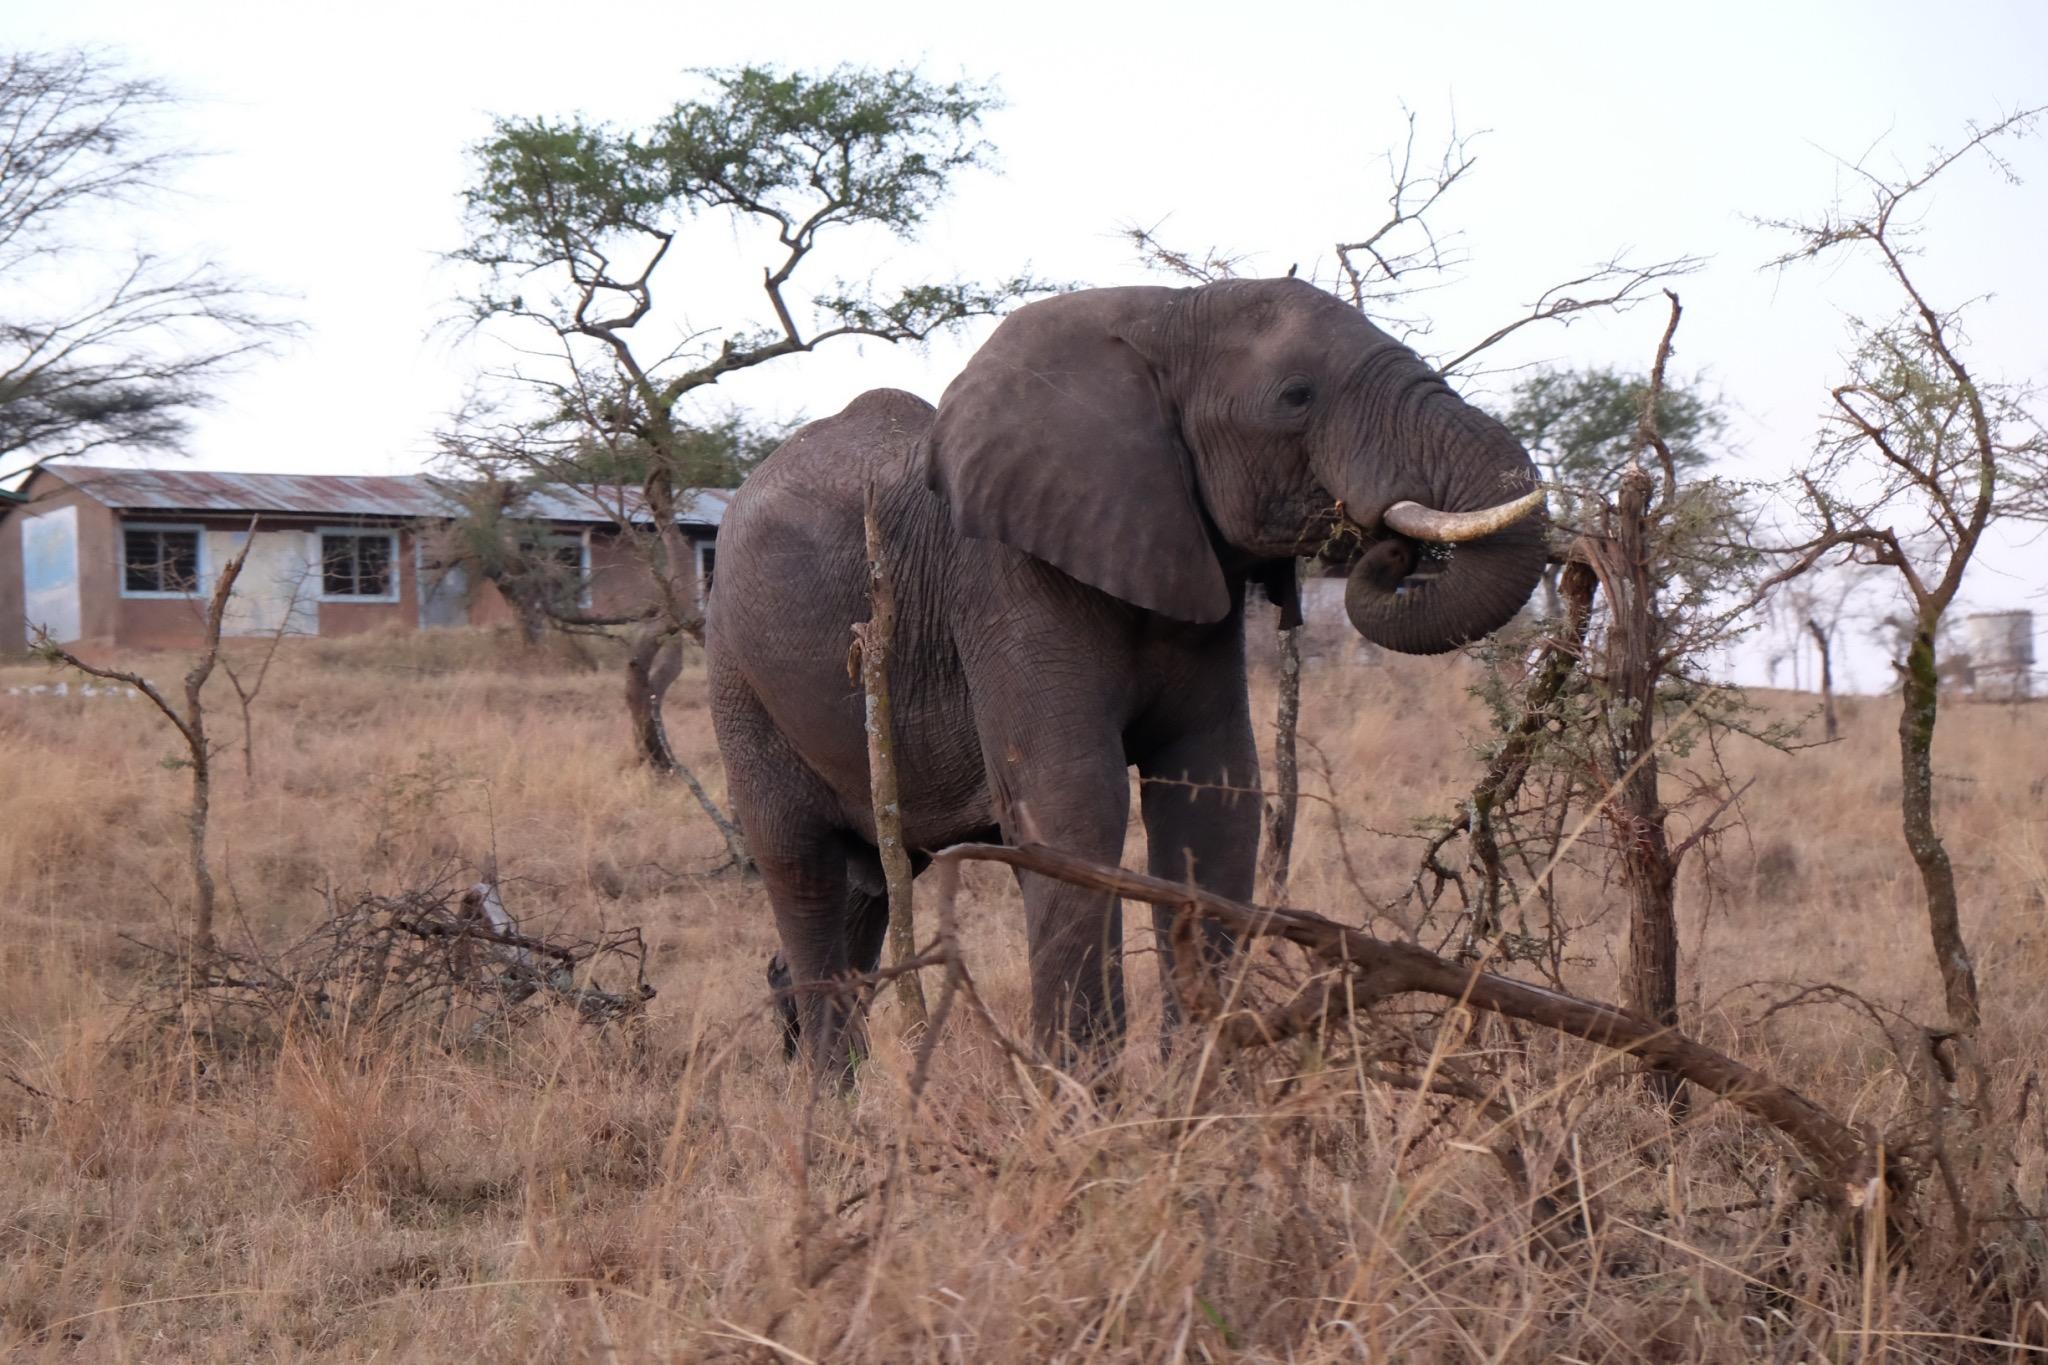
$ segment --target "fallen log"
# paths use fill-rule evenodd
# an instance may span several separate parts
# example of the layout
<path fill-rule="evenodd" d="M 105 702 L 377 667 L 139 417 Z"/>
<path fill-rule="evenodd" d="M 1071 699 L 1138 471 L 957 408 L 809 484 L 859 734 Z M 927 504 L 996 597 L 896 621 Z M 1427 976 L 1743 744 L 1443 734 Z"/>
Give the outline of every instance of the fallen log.
<path fill-rule="evenodd" d="M 1786 1137 L 1815 1168 L 1809 1192 L 1837 1211 L 1864 1210 L 1883 1194 L 1909 1190 L 1912 1174 L 1899 1160 L 1815 1103 L 1748 1066 L 1678 1032 L 1616 1008 L 1457 963 L 1411 944 L 1384 941 L 1310 911 L 1249 905 L 1202 890 L 1036 845 L 961 844 L 936 852 L 934 862 L 991 861 L 1150 904 L 1183 907 L 1228 929 L 1241 940 L 1272 936 L 1297 945 L 1317 960 L 1348 975 L 1346 990 L 1324 989 L 1305 994 L 1274 1031 L 1284 1034 L 1338 1009 L 1357 1010 L 1398 994 L 1424 993 L 1566 1034 L 1651 1063 L 1737 1105 Z"/>

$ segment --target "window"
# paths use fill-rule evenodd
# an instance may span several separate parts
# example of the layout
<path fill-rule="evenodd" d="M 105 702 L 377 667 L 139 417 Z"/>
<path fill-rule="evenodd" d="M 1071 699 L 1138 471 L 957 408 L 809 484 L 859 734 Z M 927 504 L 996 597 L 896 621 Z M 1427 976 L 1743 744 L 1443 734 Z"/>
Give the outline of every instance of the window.
<path fill-rule="evenodd" d="M 540 550 L 554 564 L 565 582 L 578 584 L 579 593 L 586 574 L 585 547 L 582 536 L 573 534 L 549 536 Z"/>
<path fill-rule="evenodd" d="M 398 601 L 396 533 L 381 531 L 322 531 L 321 536 L 321 592 L 324 600 Z"/>
<path fill-rule="evenodd" d="M 185 597 L 197 594 L 202 574 L 201 556 L 202 536 L 199 527 L 125 525 L 122 534 L 122 595 L 133 597 Z"/>
<path fill-rule="evenodd" d="M 558 607 L 586 606 L 590 605 L 588 551 L 584 536 L 579 533 L 559 533 L 548 535 L 539 541 L 523 541 L 520 547 L 523 554 L 538 562 L 534 565 L 545 577 L 544 587 L 551 601 Z"/>
<path fill-rule="evenodd" d="M 715 565 L 715 550 L 712 544 L 705 543 L 698 546 L 698 570 L 700 603 L 708 602 L 712 587 Z"/>

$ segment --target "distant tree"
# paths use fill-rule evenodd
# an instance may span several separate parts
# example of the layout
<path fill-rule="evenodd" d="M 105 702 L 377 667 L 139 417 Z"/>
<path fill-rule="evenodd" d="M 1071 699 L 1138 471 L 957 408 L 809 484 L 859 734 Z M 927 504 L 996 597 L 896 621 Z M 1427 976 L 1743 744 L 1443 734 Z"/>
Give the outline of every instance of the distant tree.
<path fill-rule="evenodd" d="M 1502 419 L 1558 483 L 1611 489 L 1638 449 L 1638 434 L 1649 386 L 1648 379 L 1609 368 L 1569 369 L 1551 368 L 1537 371 L 1514 386 Z M 1668 386 L 1659 393 L 1654 420 L 1669 447 L 1676 474 L 1689 478 L 1704 471 L 1727 426 L 1720 404 L 1695 389 Z"/>
<path fill-rule="evenodd" d="M 1582 519 L 1581 502 L 1611 497 L 1618 491 L 1620 477 L 1638 456 L 1644 407 L 1652 389 L 1648 378 L 1608 368 L 1542 368 L 1513 386 L 1501 419 L 1524 444 L 1552 485 L 1552 511 L 1560 520 L 1575 523 Z M 1697 391 L 1667 384 L 1658 390 L 1653 425 L 1668 447 L 1674 477 L 1691 486 L 1704 474 L 1727 423 L 1718 402 Z M 1545 610 L 1551 617 L 1560 614 L 1558 564 L 1544 574 Z M 1740 509 L 1731 504 L 1727 511 L 1739 517 Z"/>
<path fill-rule="evenodd" d="M 1799 663 L 1809 646 L 1816 652 L 1815 684 L 1821 694 L 1823 733 L 1829 742 L 1840 738 L 1840 721 L 1835 699 L 1835 654 L 1844 626 L 1871 609 L 1871 589 L 1885 586 L 1869 568 L 1851 563 L 1814 569 L 1779 586 L 1766 605 L 1778 638 L 1768 658 L 1774 683 L 1780 663 L 1791 661 L 1793 688 L 1804 686 Z M 1865 617 L 1866 624 L 1877 624 Z"/>
<path fill-rule="evenodd" d="M 792 280 L 827 236 L 852 238 L 862 226 L 911 239 L 958 173 L 984 164 L 989 150 L 977 132 L 994 94 L 973 82 L 936 83 L 911 70 L 843 67 L 817 74 L 747 67 L 704 72 L 708 97 L 680 102 L 644 130 L 624 131 L 580 118 L 500 118 L 473 151 L 474 177 L 465 197 L 470 239 L 454 258 L 481 268 L 485 281 L 472 300 L 476 320 L 526 323 L 554 337 L 559 364 L 518 378 L 540 390 L 550 420 L 574 428 L 593 469 L 638 470 L 652 534 L 643 546 L 662 610 L 639 631 L 628 665 L 627 697 L 642 755 L 663 772 L 677 767 L 658 719 L 671 668 L 656 661 L 680 639 L 701 634 L 693 561 L 674 522 L 678 498 L 690 488 L 720 484 L 754 448 L 734 429 L 716 469 L 704 469 L 706 450 L 718 451 L 717 424 L 691 420 L 690 398 L 726 376 L 847 338 L 916 343 L 967 318 L 997 313 L 1038 287 L 1021 277 L 994 284 L 920 281 L 885 289 L 839 282 L 805 302 L 792 297 Z M 761 316 L 694 333 L 650 324 L 678 235 L 708 217 L 722 233 L 765 243 Z"/>
<path fill-rule="evenodd" d="M 105 240 L 110 227 L 161 194 L 189 152 L 160 145 L 151 137 L 151 119 L 178 102 L 164 84 L 126 74 L 115 62 L 89 51 L 0 53 L 0 477 L 18 475 L 43 461 L 116 445 L 126 450 L 175 449 L 220 379 L 289 326 L 265 314 L 257 291 L 209 262 L 176 261 L 141 243 L 116 247 Z"/>

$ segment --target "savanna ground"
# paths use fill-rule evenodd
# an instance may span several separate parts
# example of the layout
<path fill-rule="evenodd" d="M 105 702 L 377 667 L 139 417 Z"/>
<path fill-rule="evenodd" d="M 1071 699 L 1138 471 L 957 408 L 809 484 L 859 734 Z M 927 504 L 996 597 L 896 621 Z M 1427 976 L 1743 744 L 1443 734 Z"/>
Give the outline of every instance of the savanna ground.
<path fill-rule="evenodd" d="M 1299 1051 L 1190 1116 L 1185 1069 L 1160 1057 L 1149 925 L 1131 915 L 1134 1040 L 1109 1092 L 1029 1082 L 978 1023 L 955 1016 L 914 1121 L 906 1122 L 912 1054 L 886 992 L 856 1091 L 816 1102 L 779 1053 L 762 972 L 774 935 L 759 887 L 716 868 L 724 848 L 688 797 L 630 764 L 616 671 L 478 635 L 289 642 L 259 704 L 253 784 L 230 747 L 219 762 L 213 843 L 229 944 L 277 945 L 321 920 L 326 897 L 467 881 L 495 855 L 511 912 L 539 932 L 643 925 L 657 994 L 640 1028 L 598 1030 L 546 1007 L 481 1039 L 429 1029 L 378 1037 L 306 1027 L 228 1054 L 174 1027 L 137 1028 L 131 1003 L 189 903 L 175 738 L 142 700 L 4 693 L 60 676 L 33 664 L 0 675 L 0 1353 L 27 1360 L 614 1360 L 711 1358 L 854 1361 L 2006 1359 L 2048 1327 L 2038 1306 L 1979 1277 L 1861 1259 L 1816 1215 L 1782 1214 L 1793 1162 L 1768 1132 L 1715 1105 L 1673 1132 L 1619 1066 L 1579 1044 L 1477 1027 L 1439 1043 L 1447 1051 L 1519 1048 L 1511 1092 L 1534 1169 L 1561 1159 L 1572 1200 L 1600 1210 L 1586 1239 L 1547 1251 L 1491 1155 L 1487 1119 Z M 1940 1013 L 1916 881 L 1897 834 L 1895 701 L 1848 699 L 1840 744 L 1796 753 L 1735 752 L 1747 820 L 1686 878 L 1682 931 L 1687 1026 L 1857 1122 L 1891 1123 L 1915 1095 L 1881 1034 L 1849 1007 L 1763 1011 L 1804 983 L 1835 982 L 1925 1020 Z M 1471 659 L 1311 671 L 1305 709 L 1308 800 L 1289 902 L 1359 923 L 1413 874 L 1413 821 L 1450 810 L 1478 770 Z M 2041 1105 L 2016 1120 L 2047 1044 L 2047 709 L 1957 705 L 1945 711 L 1937 754 L 1941 808 L 1986 989 L 1984 1045 L 2027 1198 L 2042 1193 Z M 1021 1034 L 1028 1015 L 1019 901 L 1007 872 L 976 866 L 964 878 L 968 957 L 997 1016 Z M 1612 999 L 1622 894 L 1574 872 L 1566 980 Z M 671 693 L 676 747 L 723 794 L 696 663 Z M 156 654 L 125 661 L 170 683 L 186 661 Z M 237 743 L 231 695 L 218 687 L 216 738 Z M 886 1201 L 875 1187 L 899 1148 L 903 1170 Z M 1807 698 L 1765 696 L 1777 713 L 1803 711 Z"/>

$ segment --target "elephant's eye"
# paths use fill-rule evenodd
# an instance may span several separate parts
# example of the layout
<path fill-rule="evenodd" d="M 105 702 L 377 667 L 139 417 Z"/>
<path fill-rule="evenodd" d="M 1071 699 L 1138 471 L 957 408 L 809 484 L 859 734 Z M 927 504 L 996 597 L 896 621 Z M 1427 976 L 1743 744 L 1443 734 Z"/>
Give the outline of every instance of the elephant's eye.
<path fill-rule="evenodd" d="M 1284 409 L 1299 410 L 1308 406 L 1313 397 L 1313 388 L 1306 380 L 1294 380 L 1287 383 L 1279 393 L 1279 402 Z"/>

